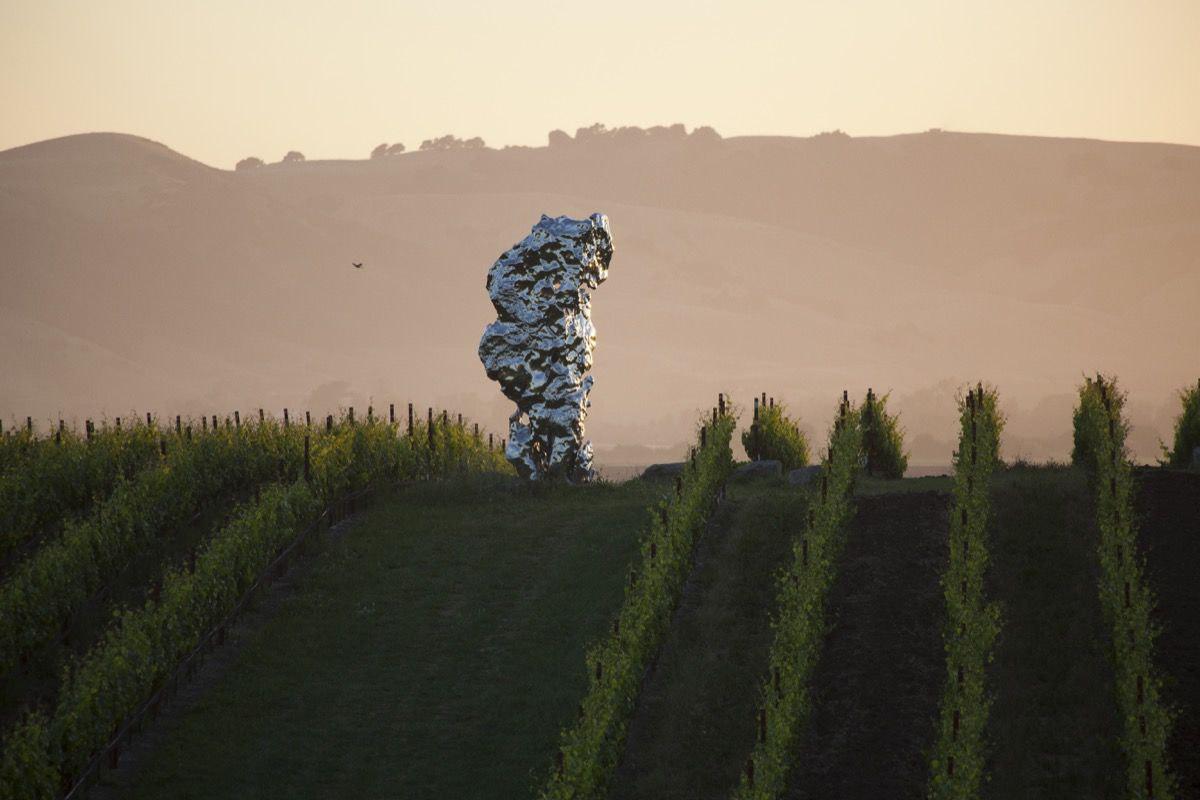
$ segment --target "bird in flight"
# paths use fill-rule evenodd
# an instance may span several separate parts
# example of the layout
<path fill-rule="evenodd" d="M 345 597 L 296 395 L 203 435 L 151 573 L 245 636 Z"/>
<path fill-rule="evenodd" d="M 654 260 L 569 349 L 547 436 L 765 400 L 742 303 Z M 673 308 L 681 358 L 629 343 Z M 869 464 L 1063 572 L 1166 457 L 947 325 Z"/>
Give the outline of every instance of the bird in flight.
<path fill-rule="evenodd" d="M 352 262 L 352 266 L 357 269 L 361 269 L 363 266 L 362 262 Z"/>

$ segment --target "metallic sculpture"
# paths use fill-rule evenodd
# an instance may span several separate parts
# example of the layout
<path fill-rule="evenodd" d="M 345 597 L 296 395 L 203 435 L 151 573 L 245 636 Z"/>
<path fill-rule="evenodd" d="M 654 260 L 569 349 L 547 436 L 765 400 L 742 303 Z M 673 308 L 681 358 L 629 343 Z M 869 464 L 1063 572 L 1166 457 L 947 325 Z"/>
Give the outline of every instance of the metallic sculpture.
<path fill-rule="evenodd" d="M 499 318 L 485 329 L 478 352 L 489 378 L 498 382 L 505 396 L 515 403 L 505 455 L 523 477 L 534 480 L 560 476 L 574 483 L 593 479 L 591 443 L 584 439 L 584 426 L 593 379 L 585 374 L 591 367 L 596 332 L 590 317 L 590 293 L 606 279 L 613 248 L 607 216 L 598 213 L 583 220 L 543 216 L 526 238 L 502 255 L 489 270 L 486 286 Z"/>

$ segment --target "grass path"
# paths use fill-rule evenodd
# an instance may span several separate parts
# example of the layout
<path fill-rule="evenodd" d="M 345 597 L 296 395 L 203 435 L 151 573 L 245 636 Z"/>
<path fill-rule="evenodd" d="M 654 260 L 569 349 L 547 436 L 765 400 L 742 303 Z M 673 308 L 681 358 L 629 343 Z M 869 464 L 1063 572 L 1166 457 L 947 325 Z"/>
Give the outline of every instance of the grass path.
<path fill-rule="evenodd" d="M 1124 765 L 1118 745 L 1119 725 L 1107 630 L 1098 599 L 1097 535 L 1090 492 L 1081 471 L 1058 468 L 1021 468 L 999 473 L 993 482 L 987 596 L 1001 603 L 1003 626 L 987 679 L 994 696 L 987 733 L 992 750 L 988 768 L 992 780 L 984 785 L 984 798 L 1090 798 L 1097 800 L 1124 796 Z"/>
<path fill-rule="evenodd" d="M 413 487 L 369 510 L 358 526 L 310 563 L 271 619 L 241 648 L 233 662 L 147 758 L 122 796 L 137 798 L 328 798 L 332 797 L 481 798 L 529 796 L 537 771 L 551 763 L 560 727 L 568 722 L 585 687 L 584 649 L 607 625 L 621 598 L 623 584 L 654 489 L 638 481 L 622 485 L 530 491 L 492 486 Z"/>
<path fill-rule="evenodd" d="M 926 750 L 932 745 L 944 664 L 940 624 L 944 616 L 940 577 L 945 568 L 949 498 L 942 492 L 914 490 L 903 482 L 894 482 L 895 493 L 859 497 L 829 601 L 831 627 L 812 682 L 814 712 L 804 732 L 789 782 L 788 798 L 923 798 L 927 779 Z"/>
<path fill-rule="evenodd" d="M 753 743 L 755 706 L 771 640 L 769 616 L 775 597 L 775 574 L 786 565 L 795 529 L 802 523 L 805 503 L 801 492 L 774 483 L 730 484 L 727 500 L 698 546 L 696 564 L 656 666 L 644 685 L 628 736 L 625 753 L 612 782 L 611 800 L 642 798 L 693 800 L 727 798 L 737 781 L 740 768 Z"/>

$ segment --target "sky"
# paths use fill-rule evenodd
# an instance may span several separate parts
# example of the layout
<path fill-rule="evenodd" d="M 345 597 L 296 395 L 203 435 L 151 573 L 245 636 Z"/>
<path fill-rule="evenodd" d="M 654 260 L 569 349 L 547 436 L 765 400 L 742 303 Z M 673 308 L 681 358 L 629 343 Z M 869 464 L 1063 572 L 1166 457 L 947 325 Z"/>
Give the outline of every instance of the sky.
<path fill-rule="evenodd" d="M 228 168 L 250 154 L 273 162 L 294 148 L 312 158 L 364 158 L 378 143 L 402 141 L 411 149 L 437 135 L 482 136 L 490 146 L 545 144 L 547 131 L 591 125 L 709 124 L 725 135 L 809 135 L 838 128 L 856 137 L 941 129 L 1200 144 L 1200 3 L 1195 0 L 925 0 L 734 2 L 695 0 L 575 2 L 392 2 L 112 0 L 96 3 L 59 0 L 0 0 L 0 149 L 72 133 L 107 130 L 147 136 L 211 165 Z"/>

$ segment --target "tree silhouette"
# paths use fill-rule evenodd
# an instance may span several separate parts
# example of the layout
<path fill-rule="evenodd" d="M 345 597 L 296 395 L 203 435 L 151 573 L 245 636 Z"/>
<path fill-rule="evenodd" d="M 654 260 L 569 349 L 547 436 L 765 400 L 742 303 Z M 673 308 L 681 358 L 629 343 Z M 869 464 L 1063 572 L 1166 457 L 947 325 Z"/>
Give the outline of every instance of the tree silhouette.
<path fill-rule="evenodd" d="M 371 159 L 381 159 L 401 154 L 405 152 L 406 148 L 403 143 L 397 142 L 389 145 L 386 141 L 374 148 L 371 153 Z"/>
<path fill-rule="evenodd" d="M 263 160 L 257 157 L 248 157 L 237 162 L 235 169 L 237 171 L 245 171 L 255 169 L 263 166 L 264 164 Z"/>
<path fill-rule="evenodd" d="M 476 137 L 466 140 L 462 140 L 451 134 L 448 134 L 437 138 L 424 140 L 418 148 L 423 151 L 440 151 L 458 149 L 479 149 L 487 146 L 481 137 Z"/>
<path fill-rule="evenodd" d="M 281 163 L 304 162 L 306 159 L 303 153 L 293 150 L 287 153 L 283 158 Z"/>

